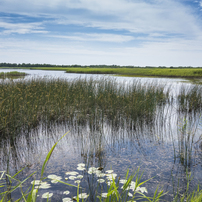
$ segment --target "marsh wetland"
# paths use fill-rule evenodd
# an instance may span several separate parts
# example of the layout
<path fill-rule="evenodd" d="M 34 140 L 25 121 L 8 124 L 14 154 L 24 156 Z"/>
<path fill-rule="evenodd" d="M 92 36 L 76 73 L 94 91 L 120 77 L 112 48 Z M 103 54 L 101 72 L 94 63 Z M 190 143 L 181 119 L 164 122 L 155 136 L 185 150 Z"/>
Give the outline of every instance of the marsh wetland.
<path fill-rule="evenodd" d="M 144 78 L 119 77 L 100 75 L 86 75 L 72 74 L 56 71 L 21 70 L 29 75 L 22 79 L 11 80 L 7 79 L 0 80 L 0 172 L 1 201 L 16 201 L 20 199 L 26 201 L 22 198 L 22 192 L 27 198 L 26 191 L 38 186 L 39 190 L 36 201 L 47 201 L 47 196 L 52 201 L 71 201 L 75 200 L 92 201 L 159 201 L 154 197 L 156 189 L 160 197 L 162 189 L 165 195 L 161 196 L 160 201 L 180 201 L 184 194 L 192 193 L 202 181 L 202 119 L 201 115 L 202 103 L 202 86 L 190 83 L 180 79 Z M 66 134 L 57 144 L 52 153 L 42 176 L 41 171 L 44 162 L 53 145 L 65 134 Z M 27 180 L 14 190 L 16 185 L 27 178 Z M 129 181 L 125 181 L 127 173 Z M 8 177 L 17 174 L 14 178 Z M 134 173 L 134 179 L 130 178 Z"/>

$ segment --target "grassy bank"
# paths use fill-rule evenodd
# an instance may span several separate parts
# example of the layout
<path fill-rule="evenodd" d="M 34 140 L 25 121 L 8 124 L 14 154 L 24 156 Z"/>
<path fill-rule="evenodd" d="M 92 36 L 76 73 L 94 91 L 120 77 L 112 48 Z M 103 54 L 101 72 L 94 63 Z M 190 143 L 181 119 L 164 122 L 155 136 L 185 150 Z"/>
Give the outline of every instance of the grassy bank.
<path fill-rule="evenodd" d="M 13 71 L 9 72 L 0 72 L 0 79 L 11 78 L 18 78 L 24 76 L 28 75 L 27 74 L 23 72 Z"/>
<path fill-rule="evenodd" d="M 99 81 L 80 79 L 72 81 L 63 80 L 33 79 L 28 81 L 12 82 L 0 82 L 0 133 L 8 133 L 15 132 L 24 128 L 31 128 L 36 126 L 40 121 L 44 122 L 59 121 L 72 121 L 75 119 L 79 121 L 79 123 L 86 123 L 88 116 L 90 121 L 101 120 L 107 119 L 114 122 L 120 123 L 122 119 L 130 120 L 141 123 L 142 122 L 149 122 L 153 120 L 157 106 L 163 105 L 168 100 L 168 93 L 164 94 L 164 87 L 152 85 L 146 87 L 137 82 L 127 86 L 121 86 L 114 80 L 97 80 Z"/>
<path fill-rule="evenodd" d="M 166 77 L 195 78 L 202 78 L 202 69 L 200 68 L 173 68 L 89 68 L 83 67 L 77 68 L 73 67 L 69 68 L 65 67 L 32 67 L 26 69 L 30 69 L 50 70 L 66 71 L 68 73 L 76 73 L 95 74 L 115 74 L 125 76 L 144 77 Z"/>

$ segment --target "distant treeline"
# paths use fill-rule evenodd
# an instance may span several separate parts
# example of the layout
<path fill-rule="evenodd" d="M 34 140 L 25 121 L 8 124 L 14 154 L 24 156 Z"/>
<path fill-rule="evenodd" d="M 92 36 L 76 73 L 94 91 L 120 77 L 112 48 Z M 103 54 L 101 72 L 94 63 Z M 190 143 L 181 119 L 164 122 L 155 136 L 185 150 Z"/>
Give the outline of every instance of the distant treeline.
<path fill-rule="evenodd" d="M 41 64 L 35 63 L 37 64 L 25 63 L 18 64 L 16 63 L 0 63 L 0 67 L 11 67 L 16 68 L 21 67 L 26 68 L 43 67 L 54 67 L 75 68 L 202 68 L 202 67 L 183 66 L 174 67 L 174 66 L 167 67 L 165 66 L 144 66 L 146 67 L 138 66 L 128 66 L 110 65 L 76 65 L 78 64 L 70 65 L 64 65 L 46 64 Z"/>

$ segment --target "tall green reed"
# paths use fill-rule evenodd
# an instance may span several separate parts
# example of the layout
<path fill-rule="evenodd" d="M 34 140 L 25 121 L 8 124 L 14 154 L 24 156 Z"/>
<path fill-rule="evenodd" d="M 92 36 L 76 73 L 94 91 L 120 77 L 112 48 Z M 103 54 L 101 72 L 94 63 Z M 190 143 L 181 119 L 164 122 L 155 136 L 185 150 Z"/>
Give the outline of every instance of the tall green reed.
<path fill-rule="evenodd" d="M 164 89 L 162 86 L 156 85 L 145 86 L 137 82 L 129 85 L 122 85 L 111 79 L 105 79 L 97 80 L 77 79 L 73 81 L 70 81 L 58 79 L 32 79 L 28 81 L 10 82 L 0 82 L 0 134 L 8 134 L 15 133 L 35 127 L 41 122 L 48 123 L 52 121 L 72 121 L 76 120 L 80 123 L 86 123 L 88 117 L 89 122 L 93 123 L 97 120 L 102 120 L 106 119 L 115 123 L 119 123 L 123 119 L 131 120 L 137 122 L 152 121 L 158 104 L 162 106 L 167 102 L 168 98 L 167 94 L 164 93 Z"/>

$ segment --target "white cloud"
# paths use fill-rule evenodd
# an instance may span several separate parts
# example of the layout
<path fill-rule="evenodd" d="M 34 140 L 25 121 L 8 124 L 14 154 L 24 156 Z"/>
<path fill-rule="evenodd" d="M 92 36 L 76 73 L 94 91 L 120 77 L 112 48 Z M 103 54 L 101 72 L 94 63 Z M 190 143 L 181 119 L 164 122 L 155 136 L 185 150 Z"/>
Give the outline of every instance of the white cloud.
<path fill-rule="evenodd" d="M 76 23 L 76 22 L 85 26 L 102 28 L 103 29 L 109 29 L 128 30 L 132 32 L 146 33 L 153 32 L 185 33 L 193 34 L 198 31 L 199 27 L 197 20 L 192 14 L 192 11 L 187 7 L 175 0 L 163 0 L 165 1 L 157 0 L 145 1 L 133 0 L 135 1 L 121 0 L 71 0 L 37 0 L 33 1 L 29 0 L 22 0 L 20 4 L 14 0 L 4 0 L 1 3 L 0 11 L 28 13 L 35 15 L 38 14 L 45 14 L 63 19 L 59 22 L 68 23 Z M 70 9 L 82 9 L 84 10 L 73 11 Z"/>
<path fill-rule="evenodd" d="M 3 34 L 7 34 L 16 33 L 20 34 L 37 33 L 47 33 L 47 31 L 43 30 L 43 27 L 41 27 L 41 23 L 11 23 L 0 21 L 0 27 L 4 29 L 5 30 L 0 33 Z"/>
<path fill-rule="evenodd" d="M 96 34 L 98 33 L 89 34 L 77 33 L 75 34 L 70 36 L 60 35 L 50 35 L 50 37 L 53 37 L 66 39 L 78 41 L 89 41 L 106 42 L 117 42 L 115 43 L 127 42 L 135 39 L 133 38 L 135 37 L 122 35 L 114 34 Z"/>

